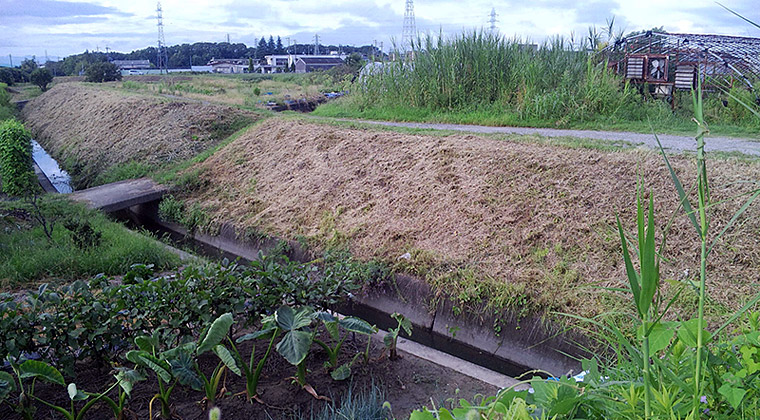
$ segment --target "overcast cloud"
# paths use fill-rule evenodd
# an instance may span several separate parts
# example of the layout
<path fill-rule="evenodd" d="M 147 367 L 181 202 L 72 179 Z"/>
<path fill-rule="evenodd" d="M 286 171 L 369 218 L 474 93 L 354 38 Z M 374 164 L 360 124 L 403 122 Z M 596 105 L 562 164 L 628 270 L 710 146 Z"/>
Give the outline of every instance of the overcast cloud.
<path fill-rule="evenodd" d="M 576 39 L 585 35 L 590 25 L 605 26 L 606 20 L 614 16 L 619 30 L 630 31 L 662 26 L 669 32 L 707 33 L 760 37 L 760 30 L 740 20 L 710 0 L 671 1 L 653 0 L 622 1 L 586 0 L 516 0 L 502 1 L 480 0 L 417 0 L 414 5 L 418 32 L 454 34 L 461 31 L 488 27 L 490 8 L 496 8 L 499 32 L 510 37 L 516 35 L 539 42 L 550 36 L 575 34 Z M 386 51 L 401 35 L 406 0 L 331 0 L 163 0 L 165 36 L 167 44 L 225 41 L 228 33 L 231 41 L 254 45 L 261 36 L 280 35 L 285 42 L 311 43 L 318 33 L 322 44 L 363 45 L 381 41 Z M 109 48 L 122 53 L 156 44 L 156 2 L 152 0 L 99 0 L 83 1 L 43 0 L 0 0 L 0 64 L 8 62 L 8 55 L 13 54 L 16 65 L 22 56 L 32 56 L 57 58 L 84 51 Z M 760 11 L 755 0 L 723 0 L 722 3 L 756 22 L 760 22 Z"/>

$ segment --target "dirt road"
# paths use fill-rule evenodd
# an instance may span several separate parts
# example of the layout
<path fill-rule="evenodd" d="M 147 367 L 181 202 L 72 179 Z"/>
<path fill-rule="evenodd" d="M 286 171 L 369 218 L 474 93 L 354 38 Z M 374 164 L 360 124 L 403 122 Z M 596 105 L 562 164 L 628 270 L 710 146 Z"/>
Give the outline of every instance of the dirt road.
<path fill-rule="evenodd" d="M 584 130 L 576 130 L 541 128 L 509 127 L 501 127 L 470 125 L 434 123 L 392 122 L 383 121 L 339 119 L 343 121 L 351 121 L 369 124 L 397 127 L 459 131 L 465 132 L 484 133 L 522 134 L 529 135 L 536 134 L 547 137 L 563 137 L 567 136 L 581 138 L 613 141 L 617 142 L 622 141 L 636 145 L 640 144 L 653 148 L 658 147 L 655 138 L 652 134 L 647 134 L 628 132 L 619 132 Z M 737 152 L 749 155 L 760 156 L 760 141 L 754 140 L 711 136 L 706 139 L 706 151 Z M 658 134 L 660 141 L 665 149 L 673 151 L 695 151 L 694 137 Z"/>

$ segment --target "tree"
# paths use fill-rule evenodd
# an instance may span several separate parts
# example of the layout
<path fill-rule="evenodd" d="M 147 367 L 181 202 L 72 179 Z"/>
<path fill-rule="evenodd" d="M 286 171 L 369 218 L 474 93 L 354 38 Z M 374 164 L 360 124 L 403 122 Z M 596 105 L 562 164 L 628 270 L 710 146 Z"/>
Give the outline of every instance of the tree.
<path fill-rule="evenodd" d="M 113 63 L 107 62 L 101 62 L 99 63 L 94 63 L 88 66 L 85 72 L 86 80 L 88 82 L 93 82 L 98 83 L 119 80 L 122 78 L 121 73 Z"/>
<path fill-rule="evenodd" d="M 253 59 L 251 58 L 249 58 L 248 61 L 248 71 L 249 73 L 253 73 L 254 71 Z"/>
<path fill-rule="evenodd" d="M 265 55 L 269 55 L 268 50 L 267 43 L 264 37 L 263 37 L 259 40 L 255 55 L 259 59 L 263 59 Z"/>
<path fill-rule="evenodd" d="M 345 65 L 349 68 L 351 72 L 358 74 L 358 73 L 364 64 L 364 60 L 362 58 L 361 54 L 355 52 L 351 54 L 347 57 L 345 61 Z"/>
<path fill-rule="evenodd" d="M 31 74 L 34 70 L 38 68 L 34 55 L 32 59 L 27 59 L 23 60 L 20 66 L 21 70 L 27 74 Z"/>
<path fill-rule="evenodd" d="M 278 54 L 285 54 L 285 50 L 282 43 L 281 38 L 282 37 L 278 36 L 276 42 L 275 53 Z"/>
<path fill-rule="evenodd" d="M 275 54 L 276 52 L 276 45 L 274 39 L 272 35 L 271 34 L 267 43 L 267 48 L 268 54 Z"/>
<path fill-rule="evenodd" d="M 47 90 L 47 85 L 53 81 L 53 76 L 51 72 L 46 68 L 38 68 L 31 73 L 30 78 L 31 83 L 38 86 L 43 92 Z"/>

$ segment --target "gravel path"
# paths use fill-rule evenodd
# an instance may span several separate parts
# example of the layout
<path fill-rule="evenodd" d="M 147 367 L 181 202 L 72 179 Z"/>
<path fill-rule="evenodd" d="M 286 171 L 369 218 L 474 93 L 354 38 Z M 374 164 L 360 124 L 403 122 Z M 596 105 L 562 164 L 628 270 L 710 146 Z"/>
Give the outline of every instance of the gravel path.
<path fill-rule="evenodd" d="M 501 127 L 453 124 L 430 123 L 394 122 L 365 120 L 339 119 L 339 120 L 386 126 L 457 131 L 480 133 L 489 133 L 522 134 L 527 135 L 536 134 L 547 137 L 559 137 L 568 136 L 572 137 L 612 141 L 617 142 L 623 141 L 636 145 L 641 144 L 651 148 L 656 148 L 657 144 L 654 135 L 628 132 L 619 132 L 584 130 L 576 130 L 541 128 L 509 127 Z M 756 141 L 745 139 L 721 137 L 708 137 L 705 145 L 706 151 L 738 152 L 750 155 L 760 156 L 760 141 Z M 677 151 L 695 151 L 694 137 L 658 134 L 661 143 L 666 150 Z"/>

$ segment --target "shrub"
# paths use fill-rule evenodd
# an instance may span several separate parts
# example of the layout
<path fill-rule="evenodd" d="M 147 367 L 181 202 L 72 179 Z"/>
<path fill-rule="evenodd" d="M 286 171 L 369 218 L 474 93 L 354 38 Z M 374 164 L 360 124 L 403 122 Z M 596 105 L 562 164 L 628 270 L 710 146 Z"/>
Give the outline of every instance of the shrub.
<path fill-rule="evenodd" d="M 85 74 L 85 80 L 88 82 L 93 82 L 98 83 L 112 81 L 121 80 L 122 76 L 116 65 L 108 62 L 101 62 L 99 63 L 94 63 L 87 67 Z"/>
<path fill-rule="evenodd" d="M 11 103 L 11 97 L 7 90 L 7 84 L 0 81 L 0 121 L 4 121 L 13 117 L 15 113 L 15 107 Z"/>
<path fill-rule="evenodd" d="M 37 190 L 37 186 L 32 165 L 32 156 L 31 135 L 19 121 L 12 119 L 0 123 L 0 180 L 2 184 L 2 191 L 11 196 L 25 196 Z"/>
<path fill-rule="evenodd" d="M 53 81 L 53 76 L 51 72 L 47 69 L 42 68 L 38 68 L 31 73 L 30 78 L 31 83 L 38 86 L 43 91 L 47 90 L 47 85 Z"/>

